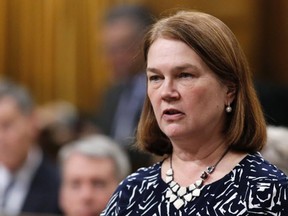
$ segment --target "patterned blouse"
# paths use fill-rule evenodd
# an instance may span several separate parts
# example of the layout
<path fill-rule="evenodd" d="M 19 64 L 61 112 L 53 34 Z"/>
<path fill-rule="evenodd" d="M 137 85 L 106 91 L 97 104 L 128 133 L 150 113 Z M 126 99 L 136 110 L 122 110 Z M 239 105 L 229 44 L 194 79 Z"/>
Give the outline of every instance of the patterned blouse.
<path fill-rule="evenodd" d="M 192 201 L 186 202 L 178 211 L 169 201 L 165 196 L 168 186 L 161 178 L 161 161 L 148 168 L 142 168 L 129 176 L 121 183 L 111 198 L 106 208 L 100 216 L 134 216 L 138 215 L 155 216 L 165 216 L 169 215 L 178 216 L 184 216 L 189 215 L 198 216 L 209 215 L 213 216 L 228 215 L 255 215 L 288 216 L 288 180 L 287 176 L 273 165 L 263 159 L 259 153 L 249 154 L 229 173 L 221 179 L 208 185 L 203 185 L 200 197 L 193 197 Z"/>

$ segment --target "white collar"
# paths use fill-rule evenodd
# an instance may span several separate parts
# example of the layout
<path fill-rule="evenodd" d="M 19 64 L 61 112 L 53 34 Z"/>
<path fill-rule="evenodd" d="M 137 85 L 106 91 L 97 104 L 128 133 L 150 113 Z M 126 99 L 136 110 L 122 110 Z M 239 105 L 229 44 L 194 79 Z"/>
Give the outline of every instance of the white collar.
<path fill-rule="evenodd" d="M 3 190 L 9 183 L 13 177 L 15 182 L 14 182 L 13 186 L 9 192 L 7 198 L 6 207 L 2 211 L 5 213 L 13 215 L 19 214 L 20 212 L 26 196 L 29 190 L 31 183 L 36 171 L 40 165 L 43 157 L 43 154 L 39 147 L 32 147 L 29 152 L 26 160 L 22 166 L 12 175 L 7 168 L 2 165 L 0 167 L 0 177 L 1 181 L 4 180 L 1 184 L 2 190 L 0 190 L 0 195 L 3 195 Z M 1 208 L 0 211 L 1 213 Z"/>

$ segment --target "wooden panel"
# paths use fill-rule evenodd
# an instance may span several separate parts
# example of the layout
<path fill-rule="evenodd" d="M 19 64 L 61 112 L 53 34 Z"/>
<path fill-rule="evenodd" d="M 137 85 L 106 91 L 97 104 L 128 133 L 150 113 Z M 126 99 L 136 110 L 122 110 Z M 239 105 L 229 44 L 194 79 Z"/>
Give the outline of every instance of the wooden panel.
<path fill-rule="evenodd" d="M 131 3 L 144 4 L 152 9 L 157 16 L 167 13 L 176 9 L 186 8 L 195 9 L 210 13 L 222 19 L 232 30 L 236 35 L 242 46 L 254 71 L 261 72 L 265 68 L 276 69 L 279 73 L 278 77 L 283 80 L 288 80 L 287 69 L 288 35 L 287 18 L 286 13 L 288 9 L 288 3 L 284 0 L 275 1 L 264 4 L 262 0 L 220 0 L 216 1 L 206 0 L 162 0 L 158 1 L 152 0 L 0 0 L 0 73 L 26 85 L 32 92 L 39 104 L 54 100 L 63 99 L 73 103 L 83 112 L 91 112 L 98 104 L 103 92 L 109 81 L 110 71 L 102 52 L 100 35 L 101 31 L 102 18 L 106 11 L 113 5 L 125 3 Z"/>
<path fill-rule="evenodd" d="M 267 3 L 262 5 L 262 23 L 261 28 L 262 30 L 259 39 L 261 42 L 260 53 L 260 57 L 262 61 L 261 70 L 264 74 L 263 78 L 277 82 L 288 86 L 288 63 L 287 65 L 288 57 L 288 18 L 287 14 L 288 10 L 288 1 L 284 0 L 280 0 L 278 1 L 267 1 Z"/>
<path fill-rule="evenodd" d="M 6 21 L 7 23 L 6 16 L 6 12 L 7 10 L 6 5 L 6 1 L 0 1 L 0 78 L 3 74 L 5 69 L 5 62 L 6 52 L 5 54 L 6 46 L 5 47 L 6 40 Z"/>
<path fill-rule="evenodd" d="M 53 100 L 64 99 L 77 105 L 81 111 L 90 111 L 94 108 L 106 85 L 109 73 L 105 71 L 104 60 L 100 53 L 98 37 L 99 33 L 101 17 L 110 4 L 105 1 L 83 0 L 51 0 L 47 1 L 21 0 L 2 0 L 0 6 L 2 11 L 0 19 L 0 25 L 1 36 L 0 41 L 2 58 L 0 64 L 3 69 L 3 74 L 27 86 L 32 92 L 35 98 L 39 104 Z M 6 19 L 9 23 L 6 30 Z M 7 56 L 6 61 L 4 56 Z"/>

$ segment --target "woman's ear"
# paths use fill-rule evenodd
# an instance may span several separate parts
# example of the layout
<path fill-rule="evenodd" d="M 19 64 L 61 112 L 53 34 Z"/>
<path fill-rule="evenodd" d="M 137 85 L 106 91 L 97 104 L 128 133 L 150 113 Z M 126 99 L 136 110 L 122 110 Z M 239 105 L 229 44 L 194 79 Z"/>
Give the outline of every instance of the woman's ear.
<path fill-rule="evenodd" d="M 226 98 L 227 100 L 227 104 L 231 104 L 233 102 L 236 95 L 236 87 L 233 83 L 232 85 L 227 85 L 227 94 Z"/>

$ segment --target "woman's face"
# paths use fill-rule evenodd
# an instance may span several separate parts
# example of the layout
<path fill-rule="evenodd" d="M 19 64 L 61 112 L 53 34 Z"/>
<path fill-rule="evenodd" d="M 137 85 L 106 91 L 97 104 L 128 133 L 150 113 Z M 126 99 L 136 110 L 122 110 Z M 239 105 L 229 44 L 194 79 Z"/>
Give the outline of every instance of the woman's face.
<path fill-rule="evenodd" d="M 194 138 L 198 136 L 210 139 L 214 136 L 220 136 L 225 117 L 225 104 L 232 101 L 229 95 L 227 87 L 219 81 L 215 75 L 195 52 L 189 46 L 182 42 L 177 40 L 158 38 L 151 46 L 148 53 L 147 60 L 148 96 L 150 100 L 158 123 L 161 130 L 172 140 Z"/>

